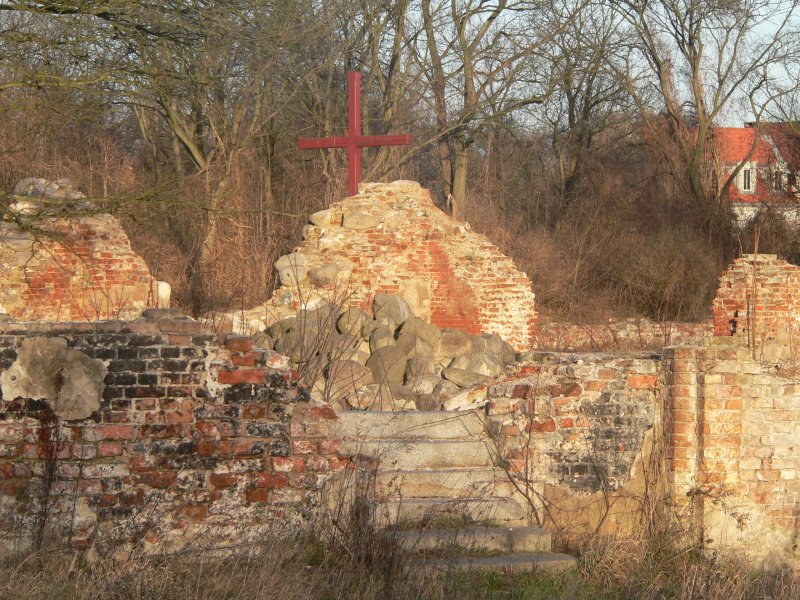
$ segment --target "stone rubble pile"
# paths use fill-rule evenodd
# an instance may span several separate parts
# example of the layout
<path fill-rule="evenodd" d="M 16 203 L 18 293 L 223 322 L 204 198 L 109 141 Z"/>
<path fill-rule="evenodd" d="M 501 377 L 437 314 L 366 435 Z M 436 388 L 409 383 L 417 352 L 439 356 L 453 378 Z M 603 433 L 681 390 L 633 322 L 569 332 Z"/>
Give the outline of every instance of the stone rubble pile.
<path fill-rule="evenodd" d="M 86 198 L 85 194 L 75 189 L 73 183 L 68 178 L 63 178 L 53 181 L 42 178 L 37 178 L 31 177 L 19 180 L 15 185 L 12 191 L 12 195 L 36 197 L 43 197 L 58 200 L 76 200 Z"/>
<path fill-rule="evenodd" d="M 472 231 L 469 226 L 445 214 L 434 205 L 430 193 L 415 182 L 398 182 L 362 184 L 358 195 L 347 198 L 311 215 L 303 230 L 303 240 L 292 253 L 280 257 L 274 265 L 281 283 L 265 305 L 239 315 L 241 321 L 261 320 L 268 314 L 267 324 L 291 316 L 308 305 L 347 296 L 349 305 L 367 307 L 374 293 L 402 296 L 417 316 L 441 328 L 459 329 L 474 335 L 484 332 L 495 333 L 518 349 L 527 350 L 533 346 L 536 320 L 535 300 L 530 281 L 488 238 Z"/>
<path fill-rule="evenodd" d="M 85 194 L 75 188 L 71 180 L 66 178 L 61 178 L 54 181 L 43 178 L 30 177 L 21 179 L 17 182 L 11 192 L 12 196 L 26 197 L 26 200 L 19 199 L 8 206 L 13 213 L 30 215 L 43 212 L 48 209 L 55 209 L 83 210 L 92 208 L 92 204 L 87 198 Z"/>
<path fill-rule="evenodd" d="M 479 406 L 486 397 L 485 383 L 504 374 L 517 357 L 514 348 L 498 335 L 485 333 L 475 336 L 456 329 L 441 329 L 416 316 L 403 297 L 376 293 L 371 306 L 371 315 L 361 309 L 324 302 L 312 309 L 302 309 L 296 315 L 282 319 L 263 331 L 252 336 L 257 347 L 274 350 L 288 357 L 310 387 L 315 398 L 345 408 L 389 410 L 429 410 L 469 408 Z"/>

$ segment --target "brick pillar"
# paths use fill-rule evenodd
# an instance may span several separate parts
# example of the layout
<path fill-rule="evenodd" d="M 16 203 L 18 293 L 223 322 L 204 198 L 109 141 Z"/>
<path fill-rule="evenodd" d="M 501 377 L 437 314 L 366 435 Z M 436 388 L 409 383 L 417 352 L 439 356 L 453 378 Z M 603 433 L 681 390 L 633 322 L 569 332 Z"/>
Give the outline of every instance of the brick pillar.
<path fill-rule="evenodd" d="M 675 495 L 682 498 L 696 486 L 702 457 L 702 400 L 698 383 L 698 348 L 678 348 L 674 347 L 665 349 L 665 365 L 666 387 L 664 417 L 668 468 Z"/>

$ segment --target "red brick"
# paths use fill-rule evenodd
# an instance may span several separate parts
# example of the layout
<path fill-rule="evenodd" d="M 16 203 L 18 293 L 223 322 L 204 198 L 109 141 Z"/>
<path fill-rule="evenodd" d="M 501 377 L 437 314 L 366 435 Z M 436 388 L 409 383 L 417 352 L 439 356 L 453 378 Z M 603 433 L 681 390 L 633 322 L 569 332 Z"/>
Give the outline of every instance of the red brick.
<path fill-rule="evenodd" d="M 273 467 L 276 472 L 304 472 L 305 463 L 302 458 L 284 457 L 273 457 L 272 460 Z"/>
<path fill-rule="evenodd" d="M 104 425 L 102 426 L 87 426 L 84 432 L 84 439 L 88 441 L 117 440 L 130 440 L 134 438 L 134 433 L 135 429 L 133 425 Z"/>
<path fill-rule="evenodd" d="M 556 428 L 556 422 L 551 418 L 543 421 L 532 421 L 526 424 L 525 431 L 528 432 L 535 432 L 539 433 L 550 432 L 555 432 Z"/>
<path fill-rule="evenodd" d="M 219 383 L 226 384 L 237 384 L 241 383 L 258 384 L 263 384 L 266 380 L 266 373 L 264 369 L 241 369 L 239 370 L 223 370 L 219 371 L 218 378 Z"/>
<path fill-rule="evenodd" d="M 513 387 L 512 391 L 511 398 L 515 399 L 522 398 L 530 398 L 532 391 L 532 386 L 528 384 L 518 384 Z"/>
<path fill-rule="evenodd" d="M 225 337 L 225 347 L 231 351 L 245 353 L 253 351 L 253 343 L 250 337 L 230 335 Z"/>
<path fill-rule="evenodd" d="M 336 439 L 324 439 L 319 441 L 318 445 L 321 454 L 333 454 L 337 452 L 340 448 L 341 444 L 340 440 Z"/>
<path fill-rule="evenodd" d="M 289 484 L 288 474 L 284 473 L 257 473 L 253 482 L 253 485 L 258 488 L 280 488 L 287 487 Z"/>
<path fill-rule="evenodd" d="M 503 425 L 500 432 L 501 436 L 510 437 L 519 435 L 520 433 L 519 427 L 515 425 Z"/>
<path fill-rule="evenodd" d="M 269 488 L 251 488 L 246 491 L 245 495 L 246 501 L 252 503 L 265 503 L 268 501 L 269 493 Z"/>
<path fill-rule="evenodd" d="M 326 404 L 310 408 L 306 413 L 309 418 L 316 418 L 332 420 L 338 418 L 335 411 L 331 406 Z"/>
<path fill-rule="evenodd" d="M 658 375 L 628 375 L 628 385 L 634 389 L 654 389 L 658 387 L 659 384 Z"/>
<path fill-rule="evenodd" d="M 312 454 L 318 451 L 316 443 L 311 441 L 305 440 L 295 440 L 292 442 L 293 452 L 296 454 Z"/>
<path fill-rule="evenodd" d="M 228 488 L 233 486 L 237 483 L 239 478 L 236 474 L 228 473 L 212 473 L 210 476 L 210 482 L 214 487 L 219 488 Z"/>
<path fill-rule="evenodd" d="M 551 390 L 551 396 L 556 397 L 560 396 L 563 397 L 579 397 L 583 392 L 582 386 L 576 383 L 569 384 L 555 384 Z"/>
<path fill-rule="evenodd" d="M 133 479 L 138 483 L 157 489 L 166 489 L 175 483 L 177 476 L 174 471 L 159 471 L 154 470 L 138 473 Z"/>
<path fill-rule="evenodd" d="M 262 419 L 266 417 L 267 413 L 267 406 L 260 404 L 247 404 L 243 406 L 242 417 L 244 419 Z"/>
<path fill-rule="evenodd" d="M 185 505 L 181 510 L 181 513 L 191 521 L 196 522 L 201 522 L 205 520 L 207 515 L 207 510 L 208 508 L 206 504 Z"/>
<path fill-rule="evenodd" d="M 195 423 L 195 430 L 201 434 L 206 437 L 215 438 L 219 435 L 219 429 L 215 423 L 201 421 Z"/>

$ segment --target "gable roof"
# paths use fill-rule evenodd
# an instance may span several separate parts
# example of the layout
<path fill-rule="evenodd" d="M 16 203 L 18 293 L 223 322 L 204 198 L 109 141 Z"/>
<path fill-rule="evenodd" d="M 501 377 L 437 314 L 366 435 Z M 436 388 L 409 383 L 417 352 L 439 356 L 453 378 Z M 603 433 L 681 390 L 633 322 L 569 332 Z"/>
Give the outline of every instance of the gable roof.
<path fill-rule="evenodd" d="M 753 127 L 735 128 L 720 128 L 712 129 L 711 140 L 717 155 L 723 164 L 728 165 L 741 163 L 746 160 L 755 143 L 756 147 L 749 160 L 761 164 L 776 163 L 776 158 L 772 148 L 764 139 L 764 135 L 758 135 L 758 131 Z"/>
<path fill-rule="evenodd" d="M 785 180 L 782 190 L 774 190 L 771 169 L 780 166 L 782 171 L 794 175 L 800 170 L 800 137 L 793 133 L 795 129 L 786 123 L 762 123 L 758 129 L 750 125 L 740 128 L 714 128 L 711 135 L 713 150 L 725 173 L 729 174 L 742 162 L 749 161 L 754 168 L 755 188 L 753 192 L 742 192 L 735 181 L 731 186 L 728 195 L 730 202 L 757 203 L 769 202 L 773 203 L 796 202 L 796 184 L 792 184 L 791 188 Z"/>

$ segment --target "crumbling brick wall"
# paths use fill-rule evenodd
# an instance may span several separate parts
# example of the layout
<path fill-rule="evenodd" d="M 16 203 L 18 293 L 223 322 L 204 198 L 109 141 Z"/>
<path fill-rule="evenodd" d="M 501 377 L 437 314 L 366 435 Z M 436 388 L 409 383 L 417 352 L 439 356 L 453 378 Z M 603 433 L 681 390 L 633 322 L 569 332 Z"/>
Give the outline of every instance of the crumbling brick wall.
<path fill-rule="evenodd" d="M 303 267 L 299 286 L 291 283 L 280 288 L 266 306 L 267 320 L 276 320 L 286 315 L 287 306 L 294 309 L 319 297 L 337 300 L 346 297 L 348 303 L 365 306 L 376 293 L 399 294 L 407 300 L 418 316 L 438 326 L 460 329 L 472 334 L 483 332 L 496 333 L 519 350 L 530 348 L 537 323 L 531 281 L 485 237 L 471 231 L 468 225 L 451 218 L 434 205 L 429 192 L 413 182 L 396 182 L 391 184 L 365 184 L 358 195 L 333 204 L 321 215 L 312 215 L 312 224 L 305 227 L 303 242 L 298 248 L 310 273 L 327 266 L 335 268 L 339 276 L 331 281 L 307 278 Z"/>
<path fill-rule="evenodd" d="M 156 283 L 143 259 L 132 250 L 128 239 L 118 220 L 109 214 L 66 218 L 44 218 L 23 228 L 14 223 L 0 223 L 0 310 L 19 320 L 83 321 L 136 317 L 146 306 L 157 306 Z"/>
<path fill-rule="evenodd" d="M 800 268 L 772 255 L 745 255 L 738 259 L 721 275 L 719 288 L 712 305 L 714 336 L 738 335 L 757 345 L 776 340 L 786 343 L 800 338 Z"/>
<path fill-rule="evenodd" d="M 643 485 L 657 485 L 642 478 L 659 473 L 658 455 L 652 450 L 661 440 L 661 356 L 646 355 L 616 356 L 597 354 L 556 354 L 531 352 L 532 363 L 522 365 L 517 374 L 488 387 L 488 419 L 509 472 L 528 495 L 545 523 L 568 534 L 583 534 L 593 531 L 621 532 L 634 530 L 642 513 Z"/>
<path fill-rule="evenodd" d="M 310 518 L 319 509 L 321 486 L 330 474 L 344 470 L 350 459 L 338 453 L 338 441 L 329 433 L 336 414 L 328 405 L 312 405 L 295 372 L 286 371 L 283 356 L 253 350 L 250 339 L 231 337 L 224 342 L 202 331 L 198 323 L 184 318 L 175 320 L 52 324 L 5 323 L 0 330 L 0 374 L 13 366 L 22 341 L 36 336 L 61 337 L 73 348 L 108 364 L 100 408 L 86 419 L 64 420 L 47 403 L 37 399 L 0 398 L 0 549 L 11 550 L 42 533 L 68 535 L 74 544 L 141 543 L 163 549 L 190 543 L 240 542 L 262 534 L 266 528 Z"/>
<path fill-rule="evenodd" d="M 605 322 L 589 323 L 574 323 L 545 319 L 540 313 L 535 342 L 535 347 L 540 350 L 575 352 L 623 352 L 649 349 L 659 351 L 666 346 L 695 342 L 714 334 L 710 319 L 699 323 L 677 322 L 657 322 L 643 318 L 609 319 Z"/>

